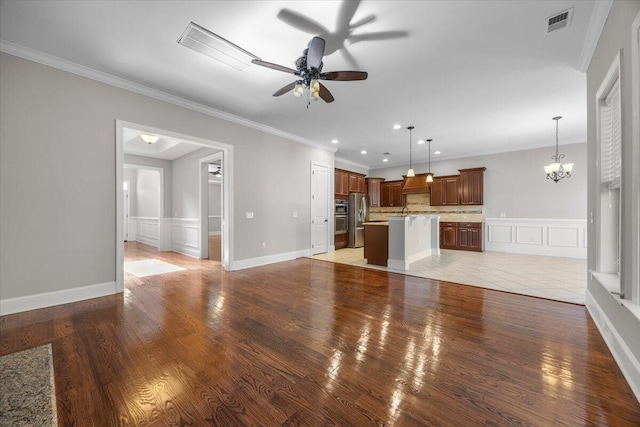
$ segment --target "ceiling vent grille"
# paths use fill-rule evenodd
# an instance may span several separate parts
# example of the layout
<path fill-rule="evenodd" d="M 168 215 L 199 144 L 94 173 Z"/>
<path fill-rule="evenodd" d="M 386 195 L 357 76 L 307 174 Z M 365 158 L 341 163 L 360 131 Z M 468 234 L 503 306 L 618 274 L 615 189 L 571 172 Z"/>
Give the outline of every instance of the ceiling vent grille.
<path fill-rule="evenodd" d="M 548 34 L 570 26 L 572 18 L 573 12 L 573 8 L 572 8 L 547 18 L 547 28 L 546 33 Z"/>
<path fill-rule="evenodd" d="M 191 22 L 177 41 L 180 44 L 212 58 L 240 71 L 246 69 L 251 63 L 251 59 L 259 59 L 258 57 L 243 49 L 233 43 L 214 33 L 192 22 Z"/>

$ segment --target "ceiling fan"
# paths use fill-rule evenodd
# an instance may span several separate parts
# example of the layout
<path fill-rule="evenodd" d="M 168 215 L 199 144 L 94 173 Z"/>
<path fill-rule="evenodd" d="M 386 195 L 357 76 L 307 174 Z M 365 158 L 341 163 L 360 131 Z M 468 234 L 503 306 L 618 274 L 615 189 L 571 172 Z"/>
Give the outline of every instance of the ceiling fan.
<path fill-rule="evenodd" d="M 287 67 L 257 59 L 250 61 L 254 64 L 295 75 L 298 79 L 275 92 L 272 96 L 276 97 L 293 90 L 296 97 L 302 96 L 306 88 L 309 95 L 309 100 L 316 100 L 320 98 L 329 103 L 334 101 L 334 97 L 324 85 L 319 80 L 348 81 L 367 79 L 367 72 L 361 71 L 337 71 L 322 73 L 323 61 L 322 63 L 325 47 L 325 40 L 319 37 L 313 37 L 308 46 L 308 48 L 303 51 L 303 55 L 297 59 L 296 64 L 297 70 Z"/>

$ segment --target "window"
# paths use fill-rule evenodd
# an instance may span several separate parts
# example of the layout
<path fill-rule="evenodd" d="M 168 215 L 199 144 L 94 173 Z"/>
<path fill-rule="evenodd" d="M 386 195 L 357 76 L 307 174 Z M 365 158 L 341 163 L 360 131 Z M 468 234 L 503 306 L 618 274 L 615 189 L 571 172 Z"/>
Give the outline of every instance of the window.
<path fill-rule="evenodd" d="M 621 144 L 620 53 L 618 53 L 596 94 L 596 112 L 599 182 L 597 200 L 596 224 L 597 270 L 608 284 L 604 286 L 611 292 L 624 297 L 620 279 L 621 261 L 621 189 L 622 185 Z"/>

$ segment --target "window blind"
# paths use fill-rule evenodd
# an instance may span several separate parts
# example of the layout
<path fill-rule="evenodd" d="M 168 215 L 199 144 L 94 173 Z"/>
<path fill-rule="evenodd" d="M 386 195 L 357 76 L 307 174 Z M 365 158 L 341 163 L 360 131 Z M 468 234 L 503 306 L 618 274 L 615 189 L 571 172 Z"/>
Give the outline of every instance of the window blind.
<path fill-rule="evenodd" d="M 612 189 L 619 188 L 621 180 L 621 120 L 620 95 L 619 78 L 614 84 L 605 98 L 600 110 L 601 152 L 601 183 L 606 184 Z"/>

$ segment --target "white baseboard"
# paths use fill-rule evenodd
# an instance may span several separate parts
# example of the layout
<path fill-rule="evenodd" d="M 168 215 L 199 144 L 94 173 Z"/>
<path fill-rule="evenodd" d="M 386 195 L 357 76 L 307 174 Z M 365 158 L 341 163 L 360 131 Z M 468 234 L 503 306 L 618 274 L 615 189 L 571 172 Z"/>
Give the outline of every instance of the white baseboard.
<path fill-rule="evenodd" d="M 116 293 L 116 281 L 105 283 L 85 286 L 57 291 L 7 299 L 0 299 L 0 315 L 4 316 L 10 314 L 74 302 L 114 294 Z"/>
<path fill-rule="evenodd" d="M 636 397 L 640 402 L 640 361 L 636 358 L 617 331 L 609 318 L 587 288 L 585 299 L 585 304 L 600 333 Z"/>
<path fill-rule="evenodd" d="M 157 239 L 153 239 L 138 235 L 135 240 L 138 242 L 151 246 L 158 248 L 159 244 Z"/>
<path fill-rule="evenodd" d="M 173 242 L 171 247 L 171 251 L 195 258 L 200 258 L 200 253 L 199 248 L 195 248 L 180 244 Z"/>
<path fill-rule="evenodd" d="M 211 232 L 211 230 L 208 234 L 209 236 L 220 235 L 221 235 L 221 231 L 215 231 Z"/>
<path fill-rule="evenodd" d="M 311 249 L 305 250 L 277 254 L 262 257 L 240 260 L 233 261 L 233 270 L 238 270 L 256 267 L 274 263 L 286 261 L 302 257 L 312 256 Z"/>

